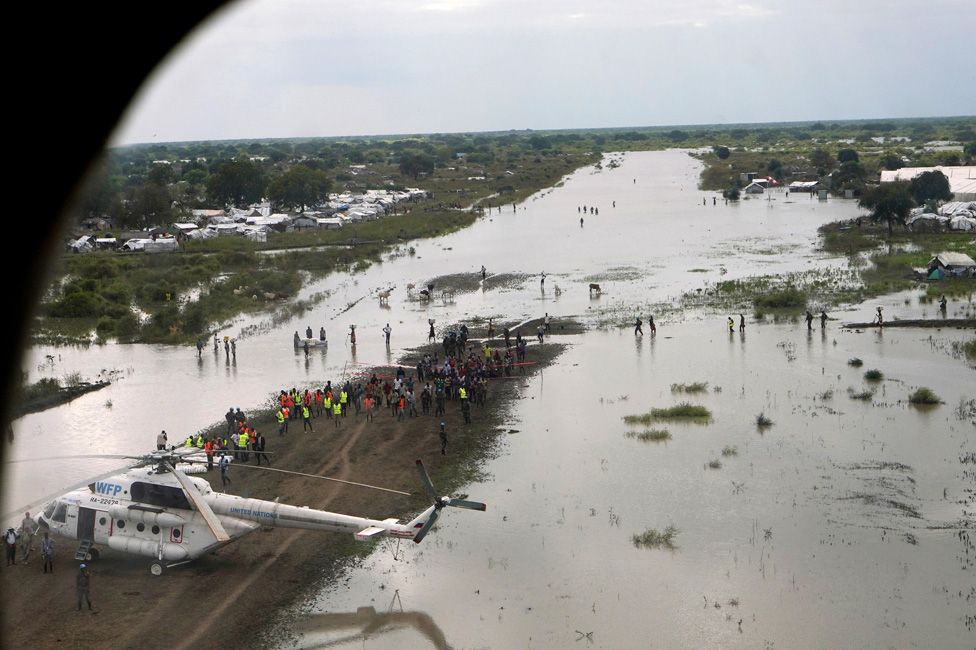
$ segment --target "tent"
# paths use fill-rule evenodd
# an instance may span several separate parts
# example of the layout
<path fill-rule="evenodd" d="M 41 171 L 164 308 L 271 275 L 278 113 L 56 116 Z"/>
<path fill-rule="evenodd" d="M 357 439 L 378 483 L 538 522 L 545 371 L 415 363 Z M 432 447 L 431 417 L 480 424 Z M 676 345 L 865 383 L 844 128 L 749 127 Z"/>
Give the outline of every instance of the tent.
<path fill-rule="evenodd" d="M 934 268 L 928 275 L 928 280 L 942 280 L 944 276 L 944 271 L 940 268 Z"/>

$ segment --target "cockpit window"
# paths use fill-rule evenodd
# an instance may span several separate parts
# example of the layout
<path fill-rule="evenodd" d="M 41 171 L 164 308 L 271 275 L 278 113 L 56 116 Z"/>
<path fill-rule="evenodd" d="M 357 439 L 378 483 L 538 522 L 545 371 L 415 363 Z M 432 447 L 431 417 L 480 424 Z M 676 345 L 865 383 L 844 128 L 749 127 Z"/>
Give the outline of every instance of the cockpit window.
<path fill-rule="evenodd" d="M 53 501 L 46 505 L 43 511 L 43 515 L 45 519 L 51 519 L 56 508 L 57 502 Z"/>
<path fill-rule="evenodd" d="M 65 503 L 61 502 L 58 502 L 52 516 L 52 520 L 56 522 L 63 523 L 65 522 L 67 508 Z"/>

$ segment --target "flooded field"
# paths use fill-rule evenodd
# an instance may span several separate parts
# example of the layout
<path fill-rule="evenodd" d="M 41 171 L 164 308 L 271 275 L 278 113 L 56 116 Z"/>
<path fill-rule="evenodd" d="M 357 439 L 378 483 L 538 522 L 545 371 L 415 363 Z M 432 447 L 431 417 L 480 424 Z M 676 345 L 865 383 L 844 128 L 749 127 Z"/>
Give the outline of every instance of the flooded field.
<path fill-rule="evenodd" d="M 139 345 L 32 349 L 24 366 L 31 380 L 77 372 L 87 378 L 112 373 L 117 379 L 111 387 L 15 422 L 14 458 L 81 453 L 129 453 L 148 449 L 161 428 L 175 440 L 219 420 L 228 407 L 260 408 L 277 388 L 320 383 L 371 365 L 393 363 L 403 350 L 425 342 L 428 318 L 443 326 L 489 318 L 516 323 L 550 313 L 556 335 L 562 318 L 574 317 L 592 329 L 559 339 L 570 347 L 547 370 L 522 382 L 521 399 L 507 406 L 509 425 L 485 481 L 468 487 L 471 498 L 489 502 L 488 513 L 449 512 L 422 545 L 382 546 L 335 584 L 325 584 L 300 631 L 282 646 L 347 645 L 351 647 L 557 648 L 568 647 L 972 647 L 976 632 L 975 539 L 976 440 L 973 369 L 953 352 L 952 343 L 972 339 L 972 331 L 904 329 L 861 333 L 839 329 L 839 321 L 870 321 L 876 305 L 884 305 L 887 318 L 934 316 L 935 307 L 903 293 L 836 313 L 825 329 L 808 332 L 805 323 L 748 322 L 745 332 L 727 333 L 724 314 L 673 311 L 658 319 L 657 335 L 633 336 L 633 316 L 718 281 L 761 275 L 845 268 L 848 261 L 815 252 L 817 225 L 858 213 L 853 202 L 780 194 L 730 205 L 696 189 L 698 163 L 682 151 L 618 155 L 617 169 L 584 169 L 522 205 L 502 207 L 464 231 L 437 240 L 415 242 L 361 273 L 332 275 L 303 289 L 313 308 L 300 317 L 266 315 L 242 319 L 222 333 L 240 337 L 235 360 L 208 346 L 198 361 L 195 348 Z M 112 466 L 54 462 L 7 471 L 3 512 Z M 648 426 L 626 424 L 623 418 L 685 402 L 708 408 L 708 420 L 653 419 Z M 306 357 L 292 348 L 292 332 L 325 325 L 331 345 Z M 946 403 L 924 409 L 907 404 L 909 393 L 925 385 Z M 637 545 L 634 537 L 671 527 L 673 548 Z M 434 279 L 435 299 L 422 303 L 414 292 Z M 390 322 L 393 347 L 385 347 L 380 329 Z M 376 292 L 393 287 L 389 304 L 380 304 Z M 356 351 L 345 340 L 350 325 L 356 325 Z M 884 375 L 877 383 L 863 377 L 872 368 Z M 708 384 L 691 393 L 671 385 Z M 602 294 L 590 295 L 588 283 L 600 283 Z M 484 264 L 490 277 L 474 276 Z"/>

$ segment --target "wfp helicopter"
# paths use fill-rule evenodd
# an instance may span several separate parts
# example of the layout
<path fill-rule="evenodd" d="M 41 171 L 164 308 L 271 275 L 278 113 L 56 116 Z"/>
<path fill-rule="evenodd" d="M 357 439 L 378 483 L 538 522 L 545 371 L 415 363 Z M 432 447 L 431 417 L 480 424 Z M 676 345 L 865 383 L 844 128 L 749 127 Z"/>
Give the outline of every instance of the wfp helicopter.
<path fill-rule="evenodd" d="M 351 533 L 360 541 L 384 537 L 422 541 L 438 518 L 442 509 L 447 506 L 484 511 L 487 504 L 438 495 L 422 462 L 417 459 L 416 466 L 425 490 L 434 503 L 406 524 L 395 518 L 378 520 L 216 492 L 206 479 L 189 476 L 182 470 L 204 463 L 196 448 L 173 448 L 139 456 L 93 455 L 80 456 L 90 458 L 125 458 L 131 461 L 129 466 L 73 486 L 65 493 L 46 502 L 38 519 L 39 530 L 80 541 L 75 557 L 79 560 L 98 560 L 100 547 L 151 558 L 150 572 L 158 577 L 166 569 L 190 562 L 261 528 L 296 528 L 308 530 Z M 326 480 L 410 496 L 411 493 L 326 477 L 267 467 L 260 469 Z M 241 465 L 255 470 L 259 466 Z"/>

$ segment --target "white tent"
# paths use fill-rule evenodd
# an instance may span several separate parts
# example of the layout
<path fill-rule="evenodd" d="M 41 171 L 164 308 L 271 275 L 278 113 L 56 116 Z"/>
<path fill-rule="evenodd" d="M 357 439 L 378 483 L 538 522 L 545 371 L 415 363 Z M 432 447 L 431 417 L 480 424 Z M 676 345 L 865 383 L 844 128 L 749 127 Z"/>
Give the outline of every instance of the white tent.
<path fill-rule="evenodd" d="M 976 231 L 976 218 L 961 216 L 955 216 L 950 219 L 949 226 L 949 230 L 960 231 Z"/>

